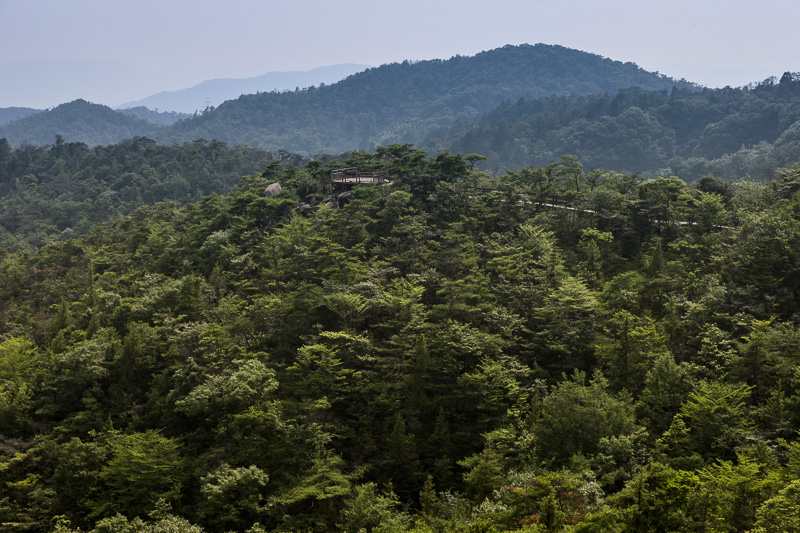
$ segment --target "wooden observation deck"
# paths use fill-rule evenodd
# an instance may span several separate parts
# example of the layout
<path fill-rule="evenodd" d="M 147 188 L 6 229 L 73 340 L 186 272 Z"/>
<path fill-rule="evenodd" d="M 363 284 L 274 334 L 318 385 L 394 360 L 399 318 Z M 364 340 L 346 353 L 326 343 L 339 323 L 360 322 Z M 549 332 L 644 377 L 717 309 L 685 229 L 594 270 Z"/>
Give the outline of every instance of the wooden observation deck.
<path fill-rule="evenodd" d="M 364 171 L 360 170 L 356 167 L 349 167 L 331 171 L 331 181 L 335 184 L 345 184 L 349 185 L 360 184 L 366 184 L 391 185 L 393 181 L 386 179 L 386 171 Z"/>

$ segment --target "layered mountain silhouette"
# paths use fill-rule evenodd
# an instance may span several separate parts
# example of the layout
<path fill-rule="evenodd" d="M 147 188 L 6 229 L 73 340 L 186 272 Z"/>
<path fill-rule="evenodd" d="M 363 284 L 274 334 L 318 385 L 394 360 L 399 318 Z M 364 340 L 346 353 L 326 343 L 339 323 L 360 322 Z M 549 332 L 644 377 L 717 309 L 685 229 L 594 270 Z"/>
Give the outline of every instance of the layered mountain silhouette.
<path fill-rule="evenodd" d="M 560 95 L 578 95 L 615 93 L 622 88 L 634 86 L 649 90 L 670 89 L 675 86 L 691 89 L 690 83 L 647 72 L 632 63 L 623 63 L 592 54 L 557 46 L 539 44 L 502 47 L 472 56 L 456 56 L 447 60 L 409 61 L 384 65 L 356 73 L 334 84 L 295 90 L 266 92 L 244 95 L 203 111 L 169 126 L 157 126 L 151 121 L 138 120 L 80 100 L 1 126 L 0 134 L 13 145 L 24 143 L 53 143 L 55 135 L 92 145 L 113 143 L 132 136 L 147 135 L 163 143 L 188 142 L 199 138 L 220 140 L 230 144 L 244 143 L 272 150 L 281 149 L 309 154 L 342 152 L 398 142 L 419 143 L 436 131 L 451 127 L 460 121 L 472 121 L 504 101 Z"/>
<path fill-rule="evenodd" d="M 645 71 L 632 63 L 623 63 L 592 54 L 557 46 L 539 44 L 535 45 L 507 46 L 468 57 L 458 56 L 449 59 L 387 64 L 355 74 L 336 84 L 302 91 L 244 95 L 159 133 L 160 141 L 187 141 L 197 138 L 217 139 L 229 143 L 246 143 L 269 149 L 283 148 L 290 151 L 312 153 L 336 153 L 353 149 L 365 150 L 375 146 L 398 142 L 418 143 L 437 129 L 474 119 L 507 99 L 534 98 L 557 95 L 614 93 L 624 87 L 636 86 L 648 90 L 670 89 L 675 86 L 691 88 L 692 84 Z"/>
<path fill-rule="evenodd" d="M 140 100 L 123 104 L 116 109 L 145 107 L 154 110 L 190 113 L 203 110 L 207 107 L 237 98 L 244 94 L 253 94 L 261 92 L 275 92 L 335 83 L 354 73 L 365 70 L 369 65 L 350 64 L 330 65 L 306 71 L 272 72 L 260 76 L 241 79 L 228 78 L 208 80 L 189 88 L 173 91 L 163 91 Z"/>

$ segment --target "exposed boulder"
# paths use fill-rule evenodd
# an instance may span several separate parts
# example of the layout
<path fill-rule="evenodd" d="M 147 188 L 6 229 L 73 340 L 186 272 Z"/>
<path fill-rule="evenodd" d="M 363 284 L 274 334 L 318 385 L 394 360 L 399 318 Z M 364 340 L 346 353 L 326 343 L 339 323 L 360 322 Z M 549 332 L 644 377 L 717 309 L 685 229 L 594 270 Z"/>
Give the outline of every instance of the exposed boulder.
<path fill-rule="evenodd" d="M 336 196 L 336 200 L 339 207 L 342 207 L 348 203 L 352 200 L 353 194 L 351 191 L 347 191 L 341 193 Z"/>
<path fill-rule="evenodd" d="M 274 197 L 281 193 L 282 189 L 280 183 L 276 182 L 267 186 L 264 192 L 265 195 L 269 197 Z"/>
<path fill-rule="evenodd" d="M 298 212 L 302 214 L 313 212 L 317 211 L 319 207 L 317 206 L 312 206 L 307 203 L 301 203 L 294 209 Z"/>

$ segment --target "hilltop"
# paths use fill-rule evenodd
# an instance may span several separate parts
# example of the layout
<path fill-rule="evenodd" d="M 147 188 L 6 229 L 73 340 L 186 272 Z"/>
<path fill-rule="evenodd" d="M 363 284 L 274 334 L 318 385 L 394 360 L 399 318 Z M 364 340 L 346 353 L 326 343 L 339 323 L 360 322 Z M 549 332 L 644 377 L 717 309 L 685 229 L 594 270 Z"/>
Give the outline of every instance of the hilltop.
<path fill-rule="evenodd" d="M 160 126 L 121 112 L 117 112 L 108 107 L 79 99 L 58 106 L 50 110 L 26 116 L 0 127 L 0 138 L 6 138 L 13 146 L 27 143 L 43 145 L 53 143 L 58 135 L 69 140 L 95 145 L 116 143 L 132 137 L 153 135 Z"/>
<path fill-rule="evenodd" d="M 687 89 L 695 88 L 692 84 L 645 71 L 632 63 L 623 63 L 592 54 L 557 46 L 539 44 L 533 45 L 507 46 L 470 56 L 456 56 L 448 60 L 409 61 L 384 65 L 355 74 L 336 84 L 303 90 L 245 95 L 159 132 L 158 137 L 162 142 L 182 142 L 196 138 L 213 138 L 229 143 L 246 143 L 268 149 L 279 149 L 310 153 L 338 153 L 354 149 L 365 150 L 375 146 L 397 142 L 418 143 L 433 131 L 462 121 L 475 119 L 507 99 L 538 98 L 554 95 L 617 93 L 618 89 L 634 86 L 649 90 L 671 89 L 676 86 Z"/>

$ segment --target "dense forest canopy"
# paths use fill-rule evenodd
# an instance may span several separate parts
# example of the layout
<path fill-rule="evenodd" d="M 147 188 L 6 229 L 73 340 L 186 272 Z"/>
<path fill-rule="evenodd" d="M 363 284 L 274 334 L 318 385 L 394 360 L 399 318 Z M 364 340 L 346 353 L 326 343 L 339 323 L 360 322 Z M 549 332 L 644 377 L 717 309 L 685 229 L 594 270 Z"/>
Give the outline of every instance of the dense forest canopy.
<path fill-rule="evenodd" d="M 6 139 L 0 139 L 0 247 L 12 250 L 23 248 L 33 249 L 53 240 L 65 239 L 85 233 L 94 223 L 105 222 L 130 213 L 138 207 L 163 201 L 185 203 L 198 200 L 209 194 L 229 192 L 243 175 L 263 170 L 273 159 L 295 157 L 282 151 L 274 155 L 245 145 L 230 147 L 218 141 L 209 142 L 202 139 L 181 145 L 163 146 L 150 139 L 138 137 L 113 145 L 90 148 L 82 143 L 67 142 L 59 135 L 54 144 L 45 146 L 25 145 L 13 151 Z"/>
<path fill-rule="evenodd" d="M 744 88 L 704 89 L 601 57 L 558 46 L 510 46 L 469 57 L 383 65 L 329 86 L 244 96 L 188 118 L 139 108 L 122 113 L 80 100 L 47 111 L 9 110 L 0 116 L 17 118 L 0 127 L 0 530 L 21 532 L 100 533 L 320 531 L 375 532 L 800 532 L 800 100 L 800 76 L 791 73 Z M 331 171 L 344 168 L 386 177 L 383 185 L 335 183 Z"/>
<path fill-rule="evenodd" d="M 800 166 L 784 167 L 767 183 L 701 178 L 689 186 L 676 175 L 647 181 L 635 174 L 586 170 L 575 155 L 498 177 L 476 170 L 480 155 L 428 154 L 408 144 L 396 144 L 330 161 L 271 160 L 227 194 L 212 194 L 185 206 L 165 201 L 90 229 L 87 234 L 34 249 L 0 253 L 0 523 L 9 531 L 548 531 L 759 531 L 794 531 L 800 521 L 800 271 Z M 346 166 L 385 171 L 394 185 L 333 190 L 329 171 Z M 270 197 L 263 191 L 277 181 L 284 192 Z M 182 149 L 203 154 L 210 146 L 200 143 Z M 86 147 L 71 146 L 84 157 L 96 157 Z"/>
<path fill-rule="evenodd" d="M 190 114 L 171 111 L 163 111 L 159 112 L 157 108 L 153 110 L 143 106 L 136 106 L 119 110 L 120 113 L 135 117 L 139 119 L 159 125 L 164 126 L 172 125 L 179 120 L 190 117 Z"/>

